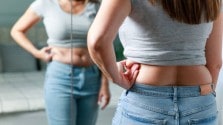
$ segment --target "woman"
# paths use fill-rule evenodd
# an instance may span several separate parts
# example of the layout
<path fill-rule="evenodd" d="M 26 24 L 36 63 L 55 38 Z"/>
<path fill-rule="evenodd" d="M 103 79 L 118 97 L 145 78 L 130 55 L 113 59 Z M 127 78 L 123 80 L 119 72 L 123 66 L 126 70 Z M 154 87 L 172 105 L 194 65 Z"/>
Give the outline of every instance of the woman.
<path fill-rule="evenodd" d="M 49 125 L 95 125 L 98 111 L 98 104 L 103 102 L 102 109 L 106 107 L 109 102 L 110 97 L 108 81 L 104 76 L 102 76 L 99 70 L 91 59 L 88 52 L 86 39 L 88 30 L 96 14 L 99 7 L 99 2 L 95 0 L 71 0 L 73 1 L 65 0 L 35 0 L 21 18 L 16 22 L 11 31 L 11 35 L 18 44 L 29 52 L 35 57 L 48 62 L 46 73 L 45 86 L 45 95 L 46 109 Z M 39 50 L 33 45 L 31 40 L 27 37 L 25 33 L 38 22 L 42 19 L 48 36 L 47 44 L 49 45 Z"/>
<path fill-rule="evenodd" d="M 119 102 L 115 116 L 113 119 L 113 125 L 193 125 L 217 125 L 217 112 L 214 91 L 221 65 L 222 13 L 220 13 L 221 4 L 221 0 L 103 0 L 98 13 L 94 21 L 89 30 L 88 37 L 88 46 L 91 57 L 109 79 L 116 83 L 127 90 L 122 95 Z M 120 63 L 116 64 L 112 43 L 118 31 L 119 29 L 119 36 L 124 48 L 124 54 L 127 59 Z"/>

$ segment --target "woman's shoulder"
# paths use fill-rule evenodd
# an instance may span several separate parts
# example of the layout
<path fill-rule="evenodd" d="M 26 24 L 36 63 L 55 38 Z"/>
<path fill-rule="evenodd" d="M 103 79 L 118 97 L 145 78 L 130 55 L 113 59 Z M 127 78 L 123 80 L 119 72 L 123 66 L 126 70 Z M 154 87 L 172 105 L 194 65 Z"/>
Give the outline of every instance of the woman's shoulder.
<path fill-rule="evenodd" d="M 52 7 L 54 7 L 51 5 L 56 5 L 56 1 L 58 0 L 36 0 L 32 2 L 30 6 L 30 8 L 40 16 L 44 16 L 45 12 Z"/>
<path fill-rule="evenodd" d="M 100 2 L 88 2 L 87 6 L 87 10 L 91 11 L 94 10 L 98 11 L 98 10 L 100 6 Z"/>
<path fill-rule="evenodd" d="M 43 6 L 41 7 L 46 6 L 53 4 L 54 4 L 58 1 L 56 0 L 35 0 L 31 3 L 33 4 L 37 4 Z"/>
<path fill-rule="evenodd" d="M 86 14 L 90 19 L 91 17 L 91 19 L 95 17 L 99 9 L 100 5 L 100 3 L 98 2 L 88 2 L 86 6 L 85 12 L 85 16 Z"/>

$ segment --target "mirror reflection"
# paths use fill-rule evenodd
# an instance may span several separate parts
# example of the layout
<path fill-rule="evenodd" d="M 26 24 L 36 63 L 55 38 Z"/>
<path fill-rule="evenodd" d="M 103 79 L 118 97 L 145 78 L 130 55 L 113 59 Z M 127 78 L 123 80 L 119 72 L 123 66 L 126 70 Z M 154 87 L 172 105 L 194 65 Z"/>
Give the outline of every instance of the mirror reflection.
<path fill-rule="evenodd" d="M 6 1 L 1 1 L 0 14 L 0 93 L 0 125 L 16 125 L 23 122 L 23 125 L 55 125 L 61 122 L 68 124 L 70 123 L 94 125 L 104 125 L 111 121 L 114 114 L 117 102 L 122 90 L 120 87 L 107 83 L 109 82 L 93 62 L 89 55 L 86 44 L 87 31 L 95 16 L 100 5 L 100 1 L 94 0 L 73 1 L 65 0 L 21 0 L 17 2 L 10 0 Z M 123 49 L 117 36 L 115 42 L 115 48 L 117 56 L 117 60 L 123 59 L 122 52 Z M 55 120 L 58 116 L 60 118 Z"/>

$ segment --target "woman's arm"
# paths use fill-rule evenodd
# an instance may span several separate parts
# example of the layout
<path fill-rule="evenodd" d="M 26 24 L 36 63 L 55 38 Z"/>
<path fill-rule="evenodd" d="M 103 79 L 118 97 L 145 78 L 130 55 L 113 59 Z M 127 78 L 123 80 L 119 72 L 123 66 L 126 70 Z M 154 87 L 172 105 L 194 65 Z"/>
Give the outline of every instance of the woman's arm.
<path fill-rule="evenodd" d="M 11 35 L 14 40 L 22 47 L 30 53 L 35 57 L 41 59 L 45 61 L 49 61 L 51 59 L 51 55 L 49 54 L 50 48 L 48 47 L 44 47 L 43 49 L 39 50 L 34 46 L 30 40 L 30 39 L 27 38 L 26 33 L 26 32 L 38 22 L 40 21 L 41 17 L 40 17 L 34 12 L 29 8 L 20 18 L 15 24 L 12 28 L 11 31 Z"/>
<path fill-rule="evenodd" d="M 214 21 L 213 26 L 212 32 L 209 37 L 207 41 L 206 48 L 206 57 L 207 63 L 206 65 L 208 69 L 211 74 L 212 78 L 212 83 L 216 84 L 217 82 L 219 72 L 222 65 L 222 40 L 223 24 L 222 26 L 223 20 L 223 14 L 222 12 L 216 21 Z"/>
<path fill-rule="evenodd" d="M 101 6 L 93 23 L 89 30 L 88 35 L 88 46 L 90 54 L 94 61 L 99 67 L 106 76 L 108 78 L 114 82 L 125 88 L 130 88 L 133 83 L 134 82 L 130 81 L 124 77 L 123 73 L 119 71 L 120 67 L 120 65 L 119 65 L 119 70 L 117 64 L 116 63 L 116 59 L 113 46 L 113 42 L 117 34 L 119 28 L 122 23 L 126 17 L 127 17 L 131 10 L 131 5 L 130 0 L 103 0 Z M 136 77 L 136 73 L 134 76 Z"/>

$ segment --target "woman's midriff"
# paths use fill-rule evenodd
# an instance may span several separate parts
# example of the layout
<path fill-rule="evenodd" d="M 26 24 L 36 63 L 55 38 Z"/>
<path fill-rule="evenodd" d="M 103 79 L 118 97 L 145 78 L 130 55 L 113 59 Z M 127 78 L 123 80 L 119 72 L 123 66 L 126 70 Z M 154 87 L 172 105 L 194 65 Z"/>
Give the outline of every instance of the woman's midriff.
<path fill-rule="evenodd" d="M 212 83 L 212 78 L 210 74 L 210 73 L 206 67 L 201 65 L 197 66 L 158 66 L 144 65 L 142 64 L 140 68 L 140 70 L 136 80 L 137 83 L 159 86 L 166 86 L 171 85 L 182 86 L 199 85 L 208 84 Z"/>
<path fill-rule="evenodd" d="M 66 64 L 71 64 L 77 66 L 81 66 L 85 67 L 90 66 L 94 64 L 90 57 L 89 53 L 87 49 L 88 48 L 74 48 L 72 49 L 68 48 L 52 47 L 51 52 L 53 55 L 52 60 L 58 61 Z"/>

